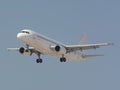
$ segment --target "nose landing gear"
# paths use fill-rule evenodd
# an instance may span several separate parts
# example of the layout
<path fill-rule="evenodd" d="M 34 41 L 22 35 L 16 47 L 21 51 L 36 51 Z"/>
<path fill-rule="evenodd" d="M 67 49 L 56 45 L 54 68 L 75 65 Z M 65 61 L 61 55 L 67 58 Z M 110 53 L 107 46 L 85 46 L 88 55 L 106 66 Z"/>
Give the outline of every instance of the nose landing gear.
<path fill-rule="evenodd" d="M 36 63 L 42 63 L 43 61 L 40 57 L 40 53 L 36 54 L 38 55 L 38 59 L 36 59 Z"/>

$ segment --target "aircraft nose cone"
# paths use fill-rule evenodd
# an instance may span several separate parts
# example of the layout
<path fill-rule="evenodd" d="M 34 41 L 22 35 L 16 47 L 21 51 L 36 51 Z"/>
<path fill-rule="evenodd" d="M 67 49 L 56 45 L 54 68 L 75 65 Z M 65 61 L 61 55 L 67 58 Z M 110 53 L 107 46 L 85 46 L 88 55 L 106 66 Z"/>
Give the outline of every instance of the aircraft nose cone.
<path fill-rule="evenodd" d="M 18 32 L 17 37 L 19 40 L 21 36 Z"/>
<path fill-rule="evenodd" d="M 18 33 L 17 36 L 18 39 L 22 40 L 24 37 L 25 36 L 20 33 Z"/>

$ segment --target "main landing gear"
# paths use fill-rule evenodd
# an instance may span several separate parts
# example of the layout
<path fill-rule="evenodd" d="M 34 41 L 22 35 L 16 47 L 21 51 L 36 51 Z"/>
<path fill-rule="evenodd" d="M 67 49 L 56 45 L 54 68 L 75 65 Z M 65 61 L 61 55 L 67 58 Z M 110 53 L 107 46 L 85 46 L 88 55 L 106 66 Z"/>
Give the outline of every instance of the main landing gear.
<path fill-rule="evenodd" d="M 64 53 L 60 59 L 60 62 L 66 62 L 66 58 L 64 57 Z"/>
<path fill-rule="evenodd" d="M 36 63 L 42 63 L 43 62 L 41 58 L 40 57 L 40 53 L 36 54 L 38 55 L 38 59 L 36 59 Z"/>
<path fill-rule="evenodd" d="M 66 62 L 66 58 L 65 57 L 61 57 L 63 58 L 60 58 L 60 62 Z"/>

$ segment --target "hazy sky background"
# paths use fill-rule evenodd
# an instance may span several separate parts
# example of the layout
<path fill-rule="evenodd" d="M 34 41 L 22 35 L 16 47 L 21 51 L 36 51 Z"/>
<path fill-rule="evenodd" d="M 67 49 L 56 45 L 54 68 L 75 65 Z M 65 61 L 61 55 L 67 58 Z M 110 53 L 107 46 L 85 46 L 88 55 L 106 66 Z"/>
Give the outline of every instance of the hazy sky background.
<path fill-rule="evenodd" d="M 120 90 L 120 41 L 119 37 L 120 33 L 120 0 L 0 0 L 0 59 L 0 90 Z M 21 42 L 17 40 L 16 35 L 21 29 L 31 29 L 61 42 L 67 44 L 78 44 L 83 33 L 88 33 L 88 43 L 93 43 L 112 42 L 116 44 L 114 46 L 106 47 L 101 48 L 96 50 L 91 50 L 87 52 L 91 53 L 104 54 L 106 55 L 104 57 L 92 58 L 85 61 L 68 61 L 65 63 L 60 63 L 59 59 L 48 56 L 42 56 L 43 60 L 44 60 L 42 64 L 36 64 L 36 60 L 37 56 L 35 55 L 29 57 L 25 57 L 21 55 L 17 52 L 8 52 L 5 48 L 12 47 L 18 47 L 25 46 Z"/>

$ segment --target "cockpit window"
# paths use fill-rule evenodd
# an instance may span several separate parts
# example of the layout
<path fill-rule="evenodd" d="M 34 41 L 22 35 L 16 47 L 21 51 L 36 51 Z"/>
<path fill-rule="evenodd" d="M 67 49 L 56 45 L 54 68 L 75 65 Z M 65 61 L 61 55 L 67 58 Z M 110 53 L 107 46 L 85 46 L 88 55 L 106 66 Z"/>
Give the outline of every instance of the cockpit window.
<path fill-rule="evenodd" d="M 25 33 L 30 34 L 30 33 L 26 31 L 22 31 L 21 33 Z"/>

